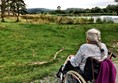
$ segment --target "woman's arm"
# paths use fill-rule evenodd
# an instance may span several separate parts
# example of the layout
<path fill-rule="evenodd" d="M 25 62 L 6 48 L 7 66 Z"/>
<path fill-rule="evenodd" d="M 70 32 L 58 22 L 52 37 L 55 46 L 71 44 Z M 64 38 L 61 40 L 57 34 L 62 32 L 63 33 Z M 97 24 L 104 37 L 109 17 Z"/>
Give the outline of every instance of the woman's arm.
<path fill-rule="evenodd" d="M 101 58 L 102 61 L 106 59 L 107 57 L 108 59 L 108 50 L 105 44 L 103 43 L 102 42 L 103 46 L 102 44 L 103 47 L 101 47 L 105 50 L 104 51 L 102 54 L 102 60 Z"/>
<path fill-rule="evenodd" d="M 84 52 L 85 52 L 87 48 L 86 49 L 86 45 L 81 45 L 79 50 L 78 50 L 77 54 L 70 59 L 71 64 L 75 67 L 79 66 L 81 63 L 83 59 L 82 56 L 83 58 Z"/>

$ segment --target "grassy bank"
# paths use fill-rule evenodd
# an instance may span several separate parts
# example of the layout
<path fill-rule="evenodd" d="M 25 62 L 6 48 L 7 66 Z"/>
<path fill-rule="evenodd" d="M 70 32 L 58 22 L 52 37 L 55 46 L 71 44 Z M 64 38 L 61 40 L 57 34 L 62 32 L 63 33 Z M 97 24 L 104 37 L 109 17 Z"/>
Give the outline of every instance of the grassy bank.
<path fill-rule="evenodd" d="M 78 25 L 58 25 L 54 24 L 50 25 L 45 24 L 41 25 L 35 24 L 30 24 L 12 23 L 0 23 L 0 82 L 5 83 L 18 83 L 22 82 L 27 83 L 33 81 L 31 80 L 39 79 L 53 72 L 56 72 L 60 66 L 64 61 L 69 54 L 75 54 L 79 48 L 80 45 L 84 43 L 85 43 L 85 32 L 89 29 L 94 27 L 99 29 L 102 33 L 102 39 L 105 44 L 106 42 L 107 47 L 113 52 L 118 54 L 118 24 L 98 24 Z M 57 51 L 58 51 L 63 48 L 64 48 L 64 50 L 58 54 L 57 59 L 52 61 L 52 59 Z M 51 61 L 51 62 L 44 64 L 35 64 L 35 62 L 48 62 L 46 61 Z"/>

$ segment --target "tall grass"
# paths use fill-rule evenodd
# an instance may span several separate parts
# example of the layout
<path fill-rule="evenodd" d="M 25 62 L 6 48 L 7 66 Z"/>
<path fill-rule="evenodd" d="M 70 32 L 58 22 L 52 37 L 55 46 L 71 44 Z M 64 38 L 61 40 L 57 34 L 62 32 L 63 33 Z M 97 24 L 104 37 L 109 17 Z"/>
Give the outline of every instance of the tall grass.
<path fill-rule="evenodd" d="M 68 16 L 56 16 L 48 14 L 37 14 L 33 15 L 22 15 L 21 17 L 23 21 L 25 18 L 26 22 L 25 20 L 26 23 L 39 24 L 96 24 L 94 23 L 99 24 L 104 24 L 111 23 L 109 24 L 114 23 L 112 19 L 107 19 L 103 18 L 105 19 L 98 18 L 95 20 L 94 18 L 90 17 L 85 17 L 81 16 L 75 17 L 70 16 L 72 17 Z"/>
<path fill-rule="evenodd" d="M 3 83 L 22 83 L 20 82 L 28 83 L 36 79 L 40 79 L 49 74 L 53 72 L 57 72 L 57 71 L 60 66 L 64 61 L 69 54 L 76 54 L 77 50 L 78 50 L 80 45 L 84 43 L 85 43 L 85 32 L 89 29 L 94 27 L 99 29 L 102 33 L 102 40 L 106 43 L 108 48 L 112 51 L 116 53 L 118 53 L 118 47 L 116 46 L 118 42 L 118 36 L 117 38 L 118 32 L 118 24 L 107 24 L 101 25 L 103 24 L 75 25 L 63 25 L 49 24 L 51 25 L 43 24 L 30 24 L 12 23 L 0 23 L 0 82 Z M 56 59 L 56 60 L 53 61 L 50 60 L 53 58 L 55 53 L 63 47 L 64 47 L 64 50 L 60 53 L 58 55 Z M 31 63 L 38 62 L 48 62 L 46 61 L 52 61 L 51 62 L 48 63 L 40 65 L 38 64 L 33 64 Z M 116 47 L 112 46 L 115 45 Z"/>

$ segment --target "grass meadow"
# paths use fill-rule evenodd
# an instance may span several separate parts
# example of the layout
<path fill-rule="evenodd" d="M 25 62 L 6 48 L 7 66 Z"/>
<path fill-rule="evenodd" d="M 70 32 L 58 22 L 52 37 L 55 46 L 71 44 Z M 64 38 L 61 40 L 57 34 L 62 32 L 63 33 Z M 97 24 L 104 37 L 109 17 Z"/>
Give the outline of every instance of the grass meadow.
<path fill-rule="evenodd" d="M 100 30 L 102 34 L 102 40 L 107 46 L 110 51 L 114 53 L 118 54 L 118 24 L 88 24 L 82 25 L 84 24 L 72 25 L 68 25 L 48 24 L 37 24 L 17 23 L 13 23 L 9 22 L 1 23 L 0 21 L 0 83 L 28 83 L 32 81 L 37 79 L 41 79 L 46 76 L 54 72 L 57 72 L 59 68 L 69 54 L 76 54 L 76 53 L 79 48 L 81 44 L 85 43 L 86 39 L 85 37 L 85 33 L 88 29 L 92 28 L 96 28 Z M 55 53 L 61 49 L 64 48 L 64 50 L 59 53 L 58 54 L 55 60 L 53 60 Z M 118 60 L 118 59 L 114 59 L 114 60 Z M 43 64 L 39 64 L 41 63 L 45 63 Z M 49 62 L 47 63 L 44 62 Z"/>

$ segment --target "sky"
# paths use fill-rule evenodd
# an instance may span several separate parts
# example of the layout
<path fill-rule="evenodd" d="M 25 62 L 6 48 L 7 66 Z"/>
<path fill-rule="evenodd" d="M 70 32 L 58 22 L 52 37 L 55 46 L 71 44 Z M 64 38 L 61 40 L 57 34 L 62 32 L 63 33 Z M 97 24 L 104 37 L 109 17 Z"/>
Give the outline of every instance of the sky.
<path fill-rule="evenodd" d="M 115 2 L 115 0 L 24 0 L 26 4 L 26 7 L 29 8 L 44 8 L 53 9 L 57 9 L 57 6 L 61 6 L 61 9 L 74 8 L 92 8 L 98 6 L 96 7 L 104 8 L 109 4 L 115 4 L 113 5 L 117 4 L 118 4 L 118 3 Z"/>

